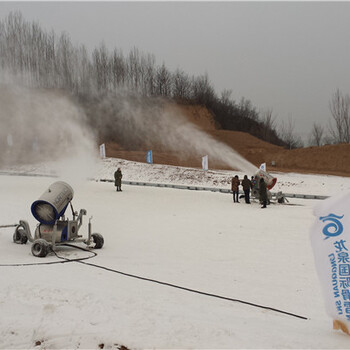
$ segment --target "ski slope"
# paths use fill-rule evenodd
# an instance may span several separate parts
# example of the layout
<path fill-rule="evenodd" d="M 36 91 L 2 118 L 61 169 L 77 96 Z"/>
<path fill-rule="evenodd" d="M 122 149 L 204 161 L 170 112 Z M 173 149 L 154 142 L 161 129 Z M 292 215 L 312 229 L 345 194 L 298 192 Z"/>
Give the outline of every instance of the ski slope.
<path fill-rule="evenodd" d="M 289 205 L 272 204 L 265 210 L 261 210 L 259 204 L 232 203 L 232 195 L 213 192 L 195 191 L 122 185 L 123 192 L 117 193 L 112 183 L 97 181 L 101 179 L 112 178 L 116 166 L 121 165 L 125 180 L 135 181 L 140 178 L 149 182 L 199 184 L 225 187 L 233 172 L 215 172 L 203 174 L 202 170 L 160 166 L 153 166 L 120 160 L 106 159 L 100 166 L 93 181 L 32 175 L 46 173 L 44 168 L 22 168 L 15 171 L 28 176 L 2 174 L 0 178 L 0 225 L 17 223 L 21 219 L 27 220 L 33 231 L 37 223 L 30 213 L 31 203 L 38 198 L 53 181 L 62 180 L 71 184 L 74 190 L 73 206 L 75 210 L 86 209 L 82 232 L 86 234 L 88 219 L 92 214 L 92 229 L 104 236 L 106 246 L 84 264 L 77 262 L 63 262 L 53 254 L 41 259 L 31 255 L 30 244 L 18 245 L 12 242 L 13 228 L 0 229 L 0 349 L 117 349 L 122 345 L 130 349 L 186 349 L 190 348 L 203 349 L 281 348 L 340 349 L 349 348 L 350 337 L 332 329 L 332 320 L 326 315 L 309 239 L 309 229 L 314 220 L 312 212 L 317 200 L 292 199 Z M 350 189 L 349 178 L 315 175 L 277 174 L 278 180 L 276 191 L 328 195 Z M 67 247 L 59 247 L 56 254 L 69 259 L 90 256 L 87 252 Z M 306 317 L 306 320 L 286 314 L 216 297 L 222 296 L 268 307 Z M 209 296 L 147 280 L 154 280 L 213 295 Z"/>

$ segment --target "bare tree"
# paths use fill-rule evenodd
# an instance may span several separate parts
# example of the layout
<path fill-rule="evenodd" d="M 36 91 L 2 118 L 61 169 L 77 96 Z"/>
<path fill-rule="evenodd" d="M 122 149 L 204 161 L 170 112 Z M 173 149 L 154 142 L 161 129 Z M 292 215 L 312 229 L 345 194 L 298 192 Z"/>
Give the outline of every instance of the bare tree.
<path fill-rule="evenodd" d="M 224 89 L 221 93 L 220 101 L 223 105 L 228 106 L 230 106 L 232 103 L 231 99 L 232 91 L 233 90 L 228 89 Z"/>
<path fill-rule="evenodd" d="M 324 128 L 319 124 L 315 122 L 314 121 L 313 126 L 311 131 L 310 144 L 310 145 L 321 146 L 323 143 L 324 132 Z"/>
<path fill-rule="evenodd" d="M 59 40 L 57 53 L 59 69 L 62 81 L 62 87 L 66 88 L 67 90 L 71 91 L 73 86 L 72 74 L 73 68 L 72 63 L 72 57 L 73 47 L 71 43 L 69 35 L 66 33 L 62 33 Z"/>
<path fill-rule="evenodd" d="M 174 74 L 173 77 L 173 97 L 175 98 L 184 100 L 185 99 L 189 99 L 190 95 L 191 88 L 191 84 L 189 76 L 186 73 L 179 69 L 177 69 Z"/>
<path fill-rule="evenodd" d="M 156 74 L 156 90 L 158 95 L 166 97 L 170 96 L 171 90 L 171 74 L 167 68 L 166 67 L 164 63 L 163 62 L 162 66 L 158 67 Z"/>
<path fill-rule="evenodd" d="M 262 127 L 262 136 L 265 141 L 270 142 L 271 142 L 273 135 L 274 137 L 276 126 L 276 116 L 273 116 L 273 111 L 271 107 L 261 111 Z"/>
<path fill-rule="evenodd" d="M 258 114 L 254 107 L 253 106 L 251 101 L 250 100 L 243 97 L 242 97 L 238 105 L 238 107 L 242 115 L 242 117 L 253 120 L 258 120 Z"/>
<path fill-rule="evenodd" d="M 330 122 L 329 129 L 330 133 L 333 138 L 335 143 L 350 143 L 350 117 L 349 113 L 350 101 L 350 97 L 347 95 L 343 96 L 343 95 L 338 88 L 332 98 L 329 105 L 332 116 L 332 121 Z"/>
<path fill-rule="evenodd" d="M 282 121 L 282 123 L 280 129 L 280 137 L 286 144 L 289 149 L 291 149 L 303 147 L 303 143 L 300 137 L 295 135 L 295 121 L 291 118 L 293 117 L 289 116 L 287 122 Z"/>
<path fill-rule="evenodd" d="M 112 85 L 115 91 L 118 87 L 123 87 L 126 83 L 127 75 L 127 71 L 125 59 L 122 51 L 117 49 L 114 49 L 111 59 L 110 65 L 111 67 L 112 81 Z"/>
<path fill-rule="evenodd" d="M 216 98 L 215 93 L 213 86 L 212 86 L 207 73 L 205 73 L 205 74 L 198 77 L 192 79 L 192 97 L 197 103 L 205 105 L 208 107 L 212 104 L 215 99 Z"/>
<path fill-rule="evenodd" d="M 141 75 L 142 91 L 143 95 L 148 96 L 150 96 L 154 94 L 155 86 L 155 76 L 156 72 L 155 63 L 155 59 L 154 55 L 148 54 L 147 55 L 143 54 L 141 56 Z"/>
<path fill-rule="evenodd" d="M 135 92 L 138 92 L 140 88 L 141 82 L 141 70 L 140 57 L 140 53 L 139 51 L 135 46 L 129 53 L 127 61 L 128 63 L 128 70 L 129 78 L 128 80 L 130 89 Z"/>

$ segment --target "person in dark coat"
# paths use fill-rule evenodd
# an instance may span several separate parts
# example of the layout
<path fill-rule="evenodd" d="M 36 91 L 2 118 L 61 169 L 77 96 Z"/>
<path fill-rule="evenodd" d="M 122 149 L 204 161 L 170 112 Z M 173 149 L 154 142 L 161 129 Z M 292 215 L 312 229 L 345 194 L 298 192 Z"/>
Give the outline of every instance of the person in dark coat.
<path fill-rule="evenodd" d="M 260 208 L 266 208 L 267 200 L 267 187 L 265 182 L 263 178 L 261 178 L 259 184 L 259 196 L 260 202 L 264 205 Z"/>
<path fill-rule="evenodd" d="M 248 204 L 250 204 L 250 191 L 252 187 L 252 182 L 249 180 L 247 175 L 244 175 L 244 179 L 242 181 L 242 185 L 245 197 L 245 202 Z"/>
<path fill-rule="evenodd" d="M 116 191 L 122 191 L 121 189 L 121 185 L 122 173 L 120 168 L 118 168 L 116 172 L 115 170 L 114 176 L 115 180 Z"/>
<path fill-rule="evenodd" d="M 233 193 L 233 201 L 239 203 L 238 195 L 239 193 L 239 189 L 240 181 L 238 177 L 238 175 L 234 175 L 236 176 L 232 178 L 231 185 L 231 189 Z"/>

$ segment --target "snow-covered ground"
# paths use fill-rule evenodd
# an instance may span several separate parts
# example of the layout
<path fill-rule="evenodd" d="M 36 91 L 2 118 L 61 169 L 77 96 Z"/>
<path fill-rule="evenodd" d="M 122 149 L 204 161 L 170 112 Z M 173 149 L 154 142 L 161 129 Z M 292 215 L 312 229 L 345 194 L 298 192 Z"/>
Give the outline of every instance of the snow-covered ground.
<path fill-rule="evenodd" d="M 207 171 L 203 171 L 197 168 L 191 168 L 154 164 L 149 164 L 124 160 L 122 159 L 107 158 L 100 161 L 93 171 L 92 177 L 96 180 L 114 180 L 114 173 L 117 167 L 121 167 L 123 174 L 123 180 L 156 183 L 200 186 L 207 187 L 214 187 L 230 189 L 232 176 L 237 174 L 241 178 L 246 174 L 241 172 L 211 170 Z M 341 177 L 329 175 L 314 175 L 291 173 L 277 173 L 270 169 L 266 169 L 279 180 L 271 191 L 276 192 L 281 191 L 284 193 L 307 194 L 315 195 L 330 196 L 350 189 L 350 177 Z M 0 169 L 0 174 L 12 173 L 28 175 L 43 175 L 56 176 L 56 172 L 52 170 L 56 167 L 48 162 L 43 164 L 26 165 L 4 168 Z M 77 179 L 71 176 L 70 180 L 75 182 Z M 255 174 L 247 174 L 249 177 Z"/>
<path fill-rule="evenodd" d="M 229 298 L 238 299 L 307 317 L 307 320 L 241 303 L 200 294 L 121 274 L 77 262 L 64 263 L 52 254 L 44 258 L 35 258 L 31 253 L 30 244 L 18 245 L 12 242 L 13 228 L 0 229 L 0 349 L 116 349 L 123 345 L 130 349 L 153 349 L 294 348 L 333 349 L 350 348 L 350 337 L 341 332 L 332 330 L 332 320 L 326 315 L 309 239 L 309 230 L 314 220 L 312 212 L 317 200 L 290 199 L 290 205 L 271 204 L 266 210 L 261 210 L 259 204 L 232 203 L 232 195 L 221 193 L 123 185 L 123 192 L 117 193 L 112 183 L 95 181 L 77 181 L 62 177 L 39 177 L 32 174 L 51 174 L 48 167 L 43 166 L 2 169 L 2 171 L 31 175 L 25 176 L 3 174 L 0 178 L 0 225 L 13 224 L 22 219 L 27 220 L 33 231 L 37 223 L 30 213 L 30 206 L 54 181 L 63 180 L 71 184 L 75 192 L 73 203 L 75 209 L 85 208 L 88 212 L 81 231 L 86 234 L 88 218 L 92 215 L 93 230 L 104 235 L 105 245 L 95 257 L 85 262 L 133 275 Z M 195 185 L 228 188 L 233 173 L 144 164 L 109 158 L 101 162 L 94 179 L 112 179 L 117 165 L 123 169 L 123 180 Z M 274 190 L 292 193 L 315 194 L 330 196 L 350 188 L 350 179 L 341 177 L 291 174 L 274 174 L 279 178 Z M 70 259 L 90 255 L 72 248 L 57 248 L 57 254 Z M 32 263 L 40 265 L 14 266 L 10 265 Z"/>

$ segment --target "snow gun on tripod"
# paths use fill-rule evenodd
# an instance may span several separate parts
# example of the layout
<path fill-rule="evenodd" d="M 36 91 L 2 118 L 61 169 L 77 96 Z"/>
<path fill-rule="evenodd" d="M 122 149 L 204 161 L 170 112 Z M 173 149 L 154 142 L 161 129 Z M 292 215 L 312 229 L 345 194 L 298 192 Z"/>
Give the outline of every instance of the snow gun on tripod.
<path fill-rule="evenodd" d="M 83 217 L 88 212 L 82 208 L 79 213 L 73 210 L 72 201 L 74 192 L 71 186 L 64 182 L 59 181 L 52 184 L 42 195 L 38 200 L 34 201 L 30 208 L 33 215 L 39 222 L 37 226 L 33 237 L 31 233 L 29 225 L 27 221 L 21 219 L 17 226 L 13 235 L 13 241 L 18 244 L 26 244 L 28 240 L 33 243 L 31 249 L 33 255 L 37 257 L 44 257 L 58 245 L 62 245 L 68 242 L 82 242 L 89 246 L 93 243 L 91 247 L 97 249 L 102 248 L 104 241 L 103 236 L 98 233 L 91 233 L 91 221 L 92 217 L 90 217 L 88 227 L 88 234 L 87 238 L 83 238 L 83 236 L 78 234 L 82 225 Z M 72 212 L 73 220 L 65 219 L 65 211 L 70 204 Z"/>
<path fill-rule="evenodd" d="M 272 175 L 261 169 L 260 169 L 255 173 L 254 177 L 255 179 L 255 183 L 252 189 L 252 196 L 258 199 L 259 199 L 259 184 L 261 179 L 264 179 L 265 183 L 266 183 L 268 200 L 269 202 L 272 198 L 272 195 L 270 191 L 275 185 L 277 181 L 277 178 L 272 176 Z"/>
<path fill-rule="evenodd" d="M 259 199 L 259 184 L 261 179 L 265 179 L 264 180 L 266 184 L 267 190 L 268 203 L 270 203 L 272 199 L 272 194 L 270 191 L 275 185 L 277 181 L 277 178 L 266 172 L 265 170 L 260 169 L 255 173 L 254 178 L 254 184 L 252 190 L 252 196 L 257 199 Z M 275 193 L 275 197 L 274 200 L 279 203 L 282 204 L 288 202 L 289 202 L 286 197 L 282 192 L 283 191 L 278 191 L 280 192 Z"/>

